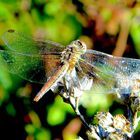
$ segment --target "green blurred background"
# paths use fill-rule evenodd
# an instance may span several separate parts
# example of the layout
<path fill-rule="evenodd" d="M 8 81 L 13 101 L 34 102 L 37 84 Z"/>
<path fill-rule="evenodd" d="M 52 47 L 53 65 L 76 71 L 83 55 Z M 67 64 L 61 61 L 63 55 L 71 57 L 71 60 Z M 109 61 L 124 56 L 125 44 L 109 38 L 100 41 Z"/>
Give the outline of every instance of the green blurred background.
<path fill-rule="evenodd" d="M 0 37 L 7 29 L 14 29 L 20 32 L 23 32 L 36 38 L 47 39 L 64 44 L 65 45 L 76 39 L 80 39 L 86 43 L 89 49 L 93 49 L 97 50 L 118 56 L 122 56 L 135 58 L 139 58 L 140 54 L 140 0 L 65 0 L 0 0 Z M 33 98 L 37 92 L 38 92 L 42 85 L 31 83 L 7 72 L 5 66 L 0 66 L 0 138 L 5 140 L 9 138 L 16 140 L 49 140 L 53 139 L 58 140 L 62 139 L 69 140 L 76 138 L 78 134 L 85 137 L 85 130 L 80 121 L 75 115 L 75 114 L 69 105 L 63 102 L 63 101 L 60 97 L 55 95 L 51 92 L 44 97 L 37 103 L 33 103 Z M 120 113 L 125 113 L 124 106 L 119 104 L 114 98 L 113 96 L 99 95 L 93 95 L 91 98 L 90 104 L 84 100 L 84 104 L 82 108 L 82 113 L 90 117 L 94 115 L 98 111 L 109 111 L 113 114 Z M 5 46 L 1 39 L 0 42 L 0 46 L 1 50 Z M 135 139 L 137 139 L 139 135 L 139 128 L 138 128 L 135 135 Z"/>

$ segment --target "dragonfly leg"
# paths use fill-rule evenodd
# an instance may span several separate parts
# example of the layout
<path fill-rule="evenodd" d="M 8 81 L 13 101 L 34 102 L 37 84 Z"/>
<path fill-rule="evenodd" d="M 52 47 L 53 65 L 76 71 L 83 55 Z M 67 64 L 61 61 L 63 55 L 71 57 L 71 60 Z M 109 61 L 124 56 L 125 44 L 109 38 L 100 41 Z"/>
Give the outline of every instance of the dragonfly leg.
<path fill-rule="evenodd" d="M 58 94 L 62 97 L 64 102 L 69 103 L 69 96 L 70 98 L 68 89 L 66 85 L 66 79 L 64 78 L 63 77 L 61 82 L 58 83 L 60 83 L 57 88 L 58 89 L 60 90 L 56 90 Z"/>
<path fill-rule="evenodd" d="M 84 75 L 85 75 L 85 74 L 79 63 L 77 63 L 77 67 L 81 74 Z"/>
<path fill-rule="evenodd" d="M 69 100 L 69 95 L 68 91 L 69 93 L 67 86 L 67 82 L 65 78 L 61 79 L 63 80 L 63 91 L 62 96 L 65 100 Z"/>
<path fill-rule="evenodd" d="M 76 97 L 75 100 L 75 111 L 78 115 L 79 112 L 79 108 L 78 110 L 79 104 L 79 97 Z"/>

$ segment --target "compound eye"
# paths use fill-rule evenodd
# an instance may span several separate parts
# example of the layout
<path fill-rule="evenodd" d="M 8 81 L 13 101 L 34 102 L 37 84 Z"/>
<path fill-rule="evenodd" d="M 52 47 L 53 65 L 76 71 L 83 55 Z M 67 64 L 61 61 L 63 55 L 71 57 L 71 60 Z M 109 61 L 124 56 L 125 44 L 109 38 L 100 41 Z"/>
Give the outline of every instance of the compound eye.
<path fill-rule="evenodd" d="M 76 43 L 76 45 L 81 46 L 82 46 L 82 44 L 80 40 L 77 40 Z"/>

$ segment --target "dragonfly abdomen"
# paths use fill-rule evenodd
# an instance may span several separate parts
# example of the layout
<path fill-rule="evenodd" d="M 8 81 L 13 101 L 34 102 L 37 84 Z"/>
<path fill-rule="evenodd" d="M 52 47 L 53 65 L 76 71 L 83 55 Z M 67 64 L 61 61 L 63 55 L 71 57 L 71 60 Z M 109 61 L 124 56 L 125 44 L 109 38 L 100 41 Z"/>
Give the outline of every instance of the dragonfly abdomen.
<path fill-rule="evenodd" d="M 51 89 L 54 84 L 60 81 L 63 76 L 64 76 L 67 71 L 69 64 L 67 63 L 65 64 L 64 64 L 58 68 L 58 69 L 54 74 L 46 83 L 39 92 L 34 99 L 35 102 L 36 100 L 36 102 L 40 100 L 41 97 L 42 99 L 42 97 L 47 91 Z"/>

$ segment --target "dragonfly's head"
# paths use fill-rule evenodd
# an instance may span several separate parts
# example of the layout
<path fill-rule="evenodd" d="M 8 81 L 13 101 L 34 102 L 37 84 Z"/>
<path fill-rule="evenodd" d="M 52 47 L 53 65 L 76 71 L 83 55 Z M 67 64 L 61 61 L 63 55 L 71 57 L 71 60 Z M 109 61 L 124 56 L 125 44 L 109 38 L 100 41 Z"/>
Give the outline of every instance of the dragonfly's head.
<path fill-rule="evenodd" d="M 74 47 L 73 48 L 75 51 L 80 53 L 83 54 L 85 53 L 87 48 L 85 43 L 80 41 L 81 40 L 76 40 L 74 41 L 70 44 Z"/>

